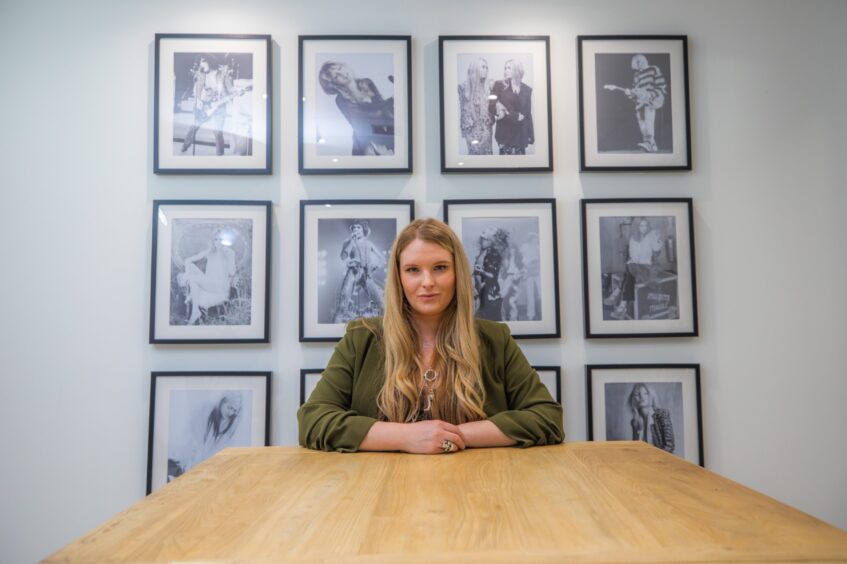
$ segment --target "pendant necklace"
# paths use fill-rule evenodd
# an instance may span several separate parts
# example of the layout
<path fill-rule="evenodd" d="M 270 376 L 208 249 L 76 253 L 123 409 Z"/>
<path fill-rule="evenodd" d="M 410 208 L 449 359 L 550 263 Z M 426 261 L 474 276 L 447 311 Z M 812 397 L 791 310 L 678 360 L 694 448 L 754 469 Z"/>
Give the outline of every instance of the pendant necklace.
<path fill-rule="evenodd" d="M 428 413 L 431 412 L 432 404 L 434 397 L 434 390 L 432 386 L 438 377 L 438 373 L 434 369 L 430 368 L 423 373 L 423 388 L 422 390 L 425 402 L 423 407 L 423 411 Z"/>

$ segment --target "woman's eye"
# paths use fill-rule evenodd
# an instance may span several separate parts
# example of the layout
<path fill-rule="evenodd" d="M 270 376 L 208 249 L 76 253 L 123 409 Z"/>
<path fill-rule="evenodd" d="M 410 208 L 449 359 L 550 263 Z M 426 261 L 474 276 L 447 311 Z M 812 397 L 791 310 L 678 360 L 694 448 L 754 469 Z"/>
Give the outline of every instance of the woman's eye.
<path fill-rule="evenodd" d="M 414 273 L 418 271 L 417 267 L 407 267 L 405 272 Z"/>
<path fill-rule="evenodd" d="M 435 270 L 440 271 L 446 270 L 447 269 L 447 265 L 437 265 L 435 268 Z"/>

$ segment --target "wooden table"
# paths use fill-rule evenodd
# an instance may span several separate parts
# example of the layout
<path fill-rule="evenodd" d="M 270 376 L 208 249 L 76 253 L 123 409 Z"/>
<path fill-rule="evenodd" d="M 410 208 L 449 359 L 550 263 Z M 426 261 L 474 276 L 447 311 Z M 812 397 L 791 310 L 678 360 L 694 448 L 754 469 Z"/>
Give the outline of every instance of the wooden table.
<path fill-rule="evenodd" d="M 447 455 L 424 456 L 388 453 L 324 453 L 289 447 L 227 449 L 48 558 L 48 562 L 155 561 L 191 560 L 252 562 L 283 561 L 382 562 L 487 562 L 828 561 L 847 561 L 847 533 L 738 484 L 641 442 L 577 443 L 526 449 L 478 449 Z"/>

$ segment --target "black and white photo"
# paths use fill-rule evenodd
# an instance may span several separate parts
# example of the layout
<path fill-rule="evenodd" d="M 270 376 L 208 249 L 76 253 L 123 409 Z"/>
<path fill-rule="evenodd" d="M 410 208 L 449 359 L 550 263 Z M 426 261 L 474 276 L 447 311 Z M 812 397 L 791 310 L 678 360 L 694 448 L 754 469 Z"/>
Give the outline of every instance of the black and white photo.
<path fill-rule="evenodd" d="M 269 441 L 270 372 L 152 372 L 151 384 L 150 417 L 148 452 L 147 490 L 148 494 L 180 476 L 224 448 L 230 447 L 267 446 Z"/>
<path fill-rule="evenodd" d="M 530 199 L 526 200 L 445 200 L 444 205 L 445 219 L 461 240 L 471 268 L 474 296 L 475 315 L 480 318 L 508 323 L 515 337 L 559 337 L 558 277 L 555 208 L 555 200 Z"/>
<path fill-rule="evenodd" d="M 543 171 L 552 170 L 549 77 L 549 41 L 547 37 L 443 36 L 439 38 L 441 80 L 442 172 Z"/>
<path fill-rule="evenodd" d="M 699 365 L 587 365 L 587 381 L 589 440 L 624 441 L 642 441 L 697 464 L 703 465 Z"/>
<path fill-rule="evenodd" d="M 153 226 L 153 257 L 151 289 L 150 343 L 268 342 L 268 267 L 270 247 L 270 202 L 185 201 L 154 201 Z"/>
<path fill-rule="evenodd" d="M 362 317 L 377 317 L 382 315 L 387 263 L 391 245 L 398 232 L 414 218 L 414 203 L 408 200 L 302 200 L 301 205 L 301 284 L 300 341 L 334 341 L 342 337 L 347 322 Z"/>
<path fill-rule="evenodd" d="M 154 157 L 154 173 L 227 173 L 260 174 L 270 173 L 270 83 L 270 36 L 156 34 L 156 65 Z"/>
<path fill-rule="evenodd" d="M 697 332 L 696 287 L 694 272 L 693 211 L 691 199 L 582 200 L 582 227 L 585 328 L 587 337 L 626 337 L 695 336 Z"/>
<path fill-rule="evenodd" d="M 579 56 L 581 164 L 583 170 L 691 170 L 688 123 L 687 40 L 684 36 L 580 36 L 578 40 Z"/>
<path fill-rule="evenodd" d="M 300 36 L 300 174 L 401 172 L 411 172 L 412 163 L 411 142 L 411 38 L 407 36 Z"/>

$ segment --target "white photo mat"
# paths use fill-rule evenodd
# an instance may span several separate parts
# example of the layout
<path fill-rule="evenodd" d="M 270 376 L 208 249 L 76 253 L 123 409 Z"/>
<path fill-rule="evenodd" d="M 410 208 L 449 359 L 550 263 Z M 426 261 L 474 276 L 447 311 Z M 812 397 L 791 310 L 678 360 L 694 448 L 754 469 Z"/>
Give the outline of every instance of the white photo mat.
<path fill-rule="evenodd" d="M 490 201 L 489 203 L 452 203 L 448 201 L 444 205 L 449 208 L 448 223 L 460 240 L 464 240 L 462 233 L 463 220 L 473 218 L 537 218 L 539 230 L 538 235 L 540 250 L 540 274 L 541 320 L 503 321 L 509 326 L 513 336 L 518 337 L 530 335 L 545 335 L 554 336 L 560 331 L 557 318 L 558 306 L 558 292 L 555 286 L 558 279 L 556 271 L 557 260 L 555 254 L 557 247 L 556 241 L 555 208 L 548 202 L 519 203 Z M 465 248 L 469 261 L 473 261 L 473 250 Z"/>
<path fill-rule="evenodd" d="M 341 338 L 344 334 L 347 323 L 319 323 L 319 302 L 318 287 L 319 249 L 318 228 L 320 219 L 396 219 L 396 234 L 411 222 L 409 202 L 400 202 L 396 204 L 376 203 L 364 200 L 360 203 L 329 204 L 312 201 L 303 206 L 301 253 L 302 272 L 301 277 L 301 340 L 336 340 Z"/>
<path fill-rule="evenodd" d="M 591 374 L 592 422 L 591 420 L 593 441 L 606 441 L 606 427 L 605 385 L 615 383 L 681 383 L 683 404 L 685 459 L 695 464 L 701 464 L 699 453 L 701 449 L 698 422 L 698 394 L 695 368 L 656 368 L 652 367 L 638 368 L 629 367 L 613 368 L 604 368 L 592 367 Z"/>
<path fill-rule="evenodd" d="M 547 53 L 547 42 L 543 40 L 515 40 L 501 39 L 479 40 L 455 40 L 445 39 L 443 46 L 442 74 L 443 116 L 444 129 L 442 133 L 444 158 L 443 166 L 447 168 L 543 168 L 551 166 L 551 156 L 548 151 L 551 132 L 547 129 L 551 119 L 547 111 L 550 106 L 548 97 L 549 83 Z M 528 71 L 524 81 L 532 88 L 532 114 L 534 129 L 534 155 L 459 155 L 460 115 L 458 92 L 458 59 L 460 54 L 481 54 L 506 55 L 520 53 L 528 55 L 533 60 L 531 80 Z M 489 79 L 499 79 L 502 69 L 489 68 Z"/>
<path fill-rule="evenodd" d="M 674 167 L 688 165 L 686 109 L 687 90 L 683 44 L 681 40 L 635 40 L 631 39 L 609 40 L 593 40 L 586 38 L 582 42 L 582 87 L 584 146 L 585 165 L 589 167 Z M 674 149 L 672 153 L 650 153 L 636 154 L 602 153 L 598 152 L 595 65 L 595 55 L 599 53 L 636 53 L 645 54 L 649 58 L 650 54 L 670 53 L 670 87 L 672 91 L 672 125 Z"/>
<path fill-rule="evenodd" d="M 588 203 L 585 209 L 585 214 L 587 261 L 587 293 L 591 335 L 632 333 L 689 333 L 696 329 L 694 321 L 694 301 L 691 261 L 692 261 L 689 216 L 689 206 L 684 202 L 666 202 L 644 203 L 622 202 L 618 203 Z M 631 217 L 651 216 L 671 216 L 675 217 L 679 312 L 679 319 L 623 320 L 603 320 L 600 224 L 600 217 Z"/>
<path fill-rule="evenodd" d="M 303 168 L 311 169 L 406 169 L 410 163 L 409 146 L 408 117 L 411 110 L 408 106 L 409 93 L 407 88 L 410 69 L 407 68 L 407 42 L 403 40 L 371 39 L 308 39 L 303 42 L 302 61 L 302 105 L 303 111 L 302 142 Z M 318 84 L 316 62 L 318 55 L 323 53 L 370 54 L 391 54 L 394 62 L 394 136 L 395 146 L 394 155 L 332 155 L 319 155 L 316 123 L 318 111 L 334 112 L 338 120 L 346 124 L 346 119 L 335 105 L 333 97 L 324 93 Z"/>
<path fill-rule="evenodd" d="M 187 38 L 161 38 L 159 43 L 158 138 L 158 165 L 160 169 L 255 169 L 262 170 L 270 165 L 267 161 L 268 119 L 268 95 L 267 70 L 270 63 L 267 56 L 267 39 L 219 38 Z M 182 156 L 173 154 L 174 125 L 172 106 L 175 95 L 174 53 L 195 53 L 200 54 L 209 52 L 252 53 L 253 68 L 252 91 L 243 95 L 252 97 L 252 155 L 202 156 Z"/>
<path fill-rule="evenodd" d="M 266 269 L 271 266 L 264 262 L 267 255 L 267 209 L 264 204 L 256 205 L 171 205 L 164 202 L 159 207 L 157 221 L 157 240 L 155 252 L 156 267 L 155 294 L 155 318 L 154 335 L 157 340 L 194 340 L 261 339 L 265 337 L 266 288 Z M 252 285 L 251 324 L 242 326 L 222 325 L 170 325 L 170 303 L 172 228 L 174 219 L 249 219 L 252 223 L 252 264 L 251 281 Z"/>
<path fill-rule="evenodd" d="M 209 391 L 243 390 L 252 392 L 252 397 L 250 429 L 251 446 L 265 446 L 267 442 L 266 431 L 266 421 L 270 414 L 266 412 L 267 400 L 267 384 L 269 375 L 245 376 L 228 375 L 224 374 L 204 376 L 170 375 L 166 373 L 155 376 L 155 395 L 153 399 L 152 436 L 150 485 L 151 491 L 155 491 L 167 483 L 167 467 L 169 440 L 168 431 L 170 427 L 170 399 L 173 392 L 186 390 Z"/>

